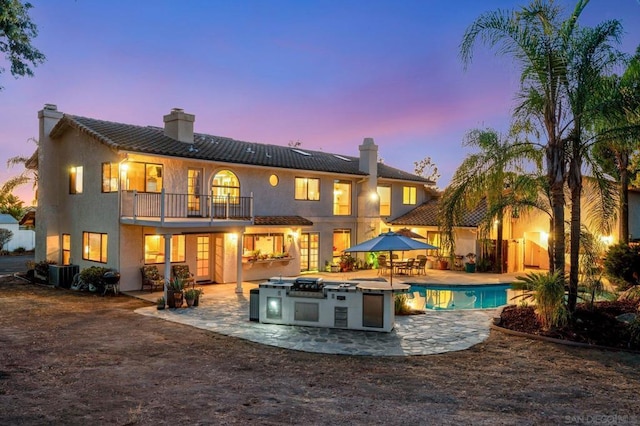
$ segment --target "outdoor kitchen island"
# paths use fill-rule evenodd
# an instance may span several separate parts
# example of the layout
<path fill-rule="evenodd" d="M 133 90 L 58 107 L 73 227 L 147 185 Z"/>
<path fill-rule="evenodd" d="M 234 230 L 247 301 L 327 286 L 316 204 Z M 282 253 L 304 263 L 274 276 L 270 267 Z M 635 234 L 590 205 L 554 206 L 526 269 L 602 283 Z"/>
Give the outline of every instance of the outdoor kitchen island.
<path fill-rule="evenodd" d="M 259 321 L 263 323 L 372 331 L 389 332 L 393 329 L 395 320 L 394 303 L 394 293 L 408 292 L 409 286 L 404 284 L 394 284 L 393 287 L 387 282 L 372 281 L 326 282 L 321 278 L 272 278 L 259 285 Z"/>

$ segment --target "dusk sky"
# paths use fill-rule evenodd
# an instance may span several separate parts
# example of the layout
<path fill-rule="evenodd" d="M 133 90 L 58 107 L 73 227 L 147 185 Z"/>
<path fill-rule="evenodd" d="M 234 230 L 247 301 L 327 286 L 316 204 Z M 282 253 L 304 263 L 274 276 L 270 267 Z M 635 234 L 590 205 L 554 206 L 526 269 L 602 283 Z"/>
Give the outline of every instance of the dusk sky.
<path fill-rule="evenodd" d="M 508 126 L 519 75 L 511 61 L 478 44 L 472 64 L 465 72 L 458 53 L 464 30 L 484 11 L 516 8 L 528 1 L 466 0 L 379 1 L 371 0 L 279 1 L 71 0 L 30 0 L 35 7 L 29 12 L 40 33 L 33 44 L 48 57 L 45 63 L 34 69 L 35 77 L 15 79 L 7 71 L 0 75 L 0 96 L 0 184 L 21 170 L 5 168 L 7 157 L 32 154 L 36 146 L 27 139 L 38 136 L 37 112 L 46 103 L 56 104 L 65 113 L 130 124 L 163 126 L 162 116 L 176 106 L 196 116 L 195 132 L 279 145 L 299 140 L 304 148 L 355 156 L 364 137 L 373 137 L 386 164 L 413 172 L 414 162 L 430 155 L 442 174 L 437 186 L 444 188 L 465 154 L 461 146 L 465 132 L 478 127 L 491 127 L 504 131 Z M 625 31 L 620 49 L 632 54 L 640 43 L 640 0 L 591 0 L 581 19 L 584 26 L 615 18 L 621 20 Z M 29 205 L 32 198 L 28 185 L 16 193 Z M 571 11 L 576 1 L 559 1 Z M 2 57 L 0 66 L 9 68 Z"/>

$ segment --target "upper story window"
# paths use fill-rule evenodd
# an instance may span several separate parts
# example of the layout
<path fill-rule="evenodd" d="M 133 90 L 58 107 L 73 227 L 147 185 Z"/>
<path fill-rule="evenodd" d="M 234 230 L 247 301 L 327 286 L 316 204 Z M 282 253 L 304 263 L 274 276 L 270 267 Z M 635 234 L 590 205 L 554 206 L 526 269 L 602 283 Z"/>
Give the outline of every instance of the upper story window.
<path fill-rule="evenodd" d="M 295 177 L 295 200 L 308 200 L 317 201 L 319 200 L 319 196 L 320 180 L 317 178 L 303 178 Z"/>
<path fill-rule="evenodd" d="M 221 170 L 214 176 L 212 184 L 212 193 L 214 202 L 226 202 L 228 197 L 230 203 L 239 203 L 240 191 L 240 184 L 236 175 L 229 170 Z"/>
<path fill-rule="evenodd" d="M 161 191 L 163 187 L 163 166 L 160 164 L 133 162 L 128 162 L 122 165 L 123 175 L 123 184 L 125 190 L 143 192 L 147 192 L 156 193 Z"/>
<path fill-rule="evenodd" d="M 408 205 L 415 205 L 417 201 L 416 202 L 417 196 L 417 191 L 416 187 L 412 187 L 406 186 L 404 187 L 403 188 L 403 204 Z"/>
<path fill-rule="evenodd" d="M 79 194 L 83 192 L 83 166 L 74 166 L 70 168 L 69 179 L 69 194 Z"/>
<path fill-rule="evenodd" d="M 380 216 L 391 216 L 391 186 L 378 186 L 377 189 L 380 205 L 379 203 L 380 208 L 379 212 Z"/>
<path fill-rule="evenodd" d="M 351 215 L 351 182 L 346 181 L 342 181 L 336 180 L 334 183 L 334 190 L 333 213 L 335 215 Z"/>
<path fill-rule="evenodd" d="M 118 174 L 119 168 L 117 163 L 102 163 L 102 192 L 108 193 L 109 192 L 118 192 Z"/>
<path fill-rule="evenodd" d="M 83 232 L 83 259 L 103 263 L 107 263 L 108 234 L 102 233 Z"/>

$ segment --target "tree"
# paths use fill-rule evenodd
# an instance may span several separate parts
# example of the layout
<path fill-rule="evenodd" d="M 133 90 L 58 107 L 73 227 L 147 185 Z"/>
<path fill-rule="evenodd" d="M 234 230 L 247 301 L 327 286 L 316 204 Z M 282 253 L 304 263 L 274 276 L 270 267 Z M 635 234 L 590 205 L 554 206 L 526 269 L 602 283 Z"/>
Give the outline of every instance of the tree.
<path fill-rule="evenodd" d="M 581 216 L 582 172 L 592 138 L 584 133 L 599 107 L 596 95 L 601 75 L 619 60 L 620 54 L 611 47 L 610 41 L 619 41 L 621 26 L 617 20 L 607 21 L 592 28 L 578 28 L 578 20 L 589 0 L 578 0 L 573 12 L 566 19 L 562 19 L 561 11 L 552 1 L 534 0 L 529 5 L 514 13 L 498 11 L 482 15 L 466 32 L 462 46 L 463 59 L 468 63 L 474 42 L 480 38 L 503 53 L 512 56 L 521 67 L 520 101 L 515 110 L 516 119 L 527 126 L 533 122 L 533 127 L 545 135 L 546 172 L 552 211 L 552 257 L 551 270 L 560 272 L 560 276 L 564 276 L 565 251 L 564 232 L 565 181 L 570 190 L 571 204 L 570 240 L 569 311 L 575 310 L 578 284 Z M 602 196 L 608 195 L 607 186 L 602 184 Z"/>
<path fill-rule="evenodd" d="M 611 47 L 610 41 L 619 40 L 622 29 L 619 21 L 613 20 L 602 23 L 592 28 L 579 28 L 574 20 L 566 22 L 560 30 L 561 36 L 565 39 L 566 51 L 567 77 L 563 83 L 571 114 L 571 127 L 568 139 L 568 173 L 567 182 L 570 192 L 571 201 L 570 240 L 570 261 L 569 290 L 567 305 L 570 312 L 574 312 L 577 300 L 579 277 L 579 262 L 581 226 L 581 205 L 583 185 L 583 162 L 590 159 L 588 154 L 593 138 L 586 134 L 587 125 L 592 121 L 601 106 L 598 96 L 593 95 L 599 90 L 602 83 L 602 76 L 619 62 L 621 55 Z M 596 187 L 603 189 L 602 195 L 609 195 L 606 182 L 596 182 Z M 578 16 L 587 2 L 580 1 L 573 16 Z M 591 169 L 595 170 L 597 163 L 590 163 Z"/>
<path fill-rule="evenodd" d="M 423 177 L 433 182 L 435 188 L 437 180 L 441 177 L 437 167 L 430 157 L 426 157 L 418 162 L 414 162 L 414 173 L 419 176 Z"/>
<path fill-rule="evenodd" d="M 33 76 L 32 66 L 35 67 L 45 62 L 45 57 L 39 50 L 32 46 L 32 39 L 37 36 L 37 28 L 30 18 L 27 12 L 33 7 L 29 2 L 23 3 L 18 0 L 0 0 L 0 52 L 4 53 L 7 61 L 11 63 L 10 70 L 11 74 L 16 78 L 24 76 Z M 4 72 L 4 68 L 0 67 L 0 74 Z"/>
<path fill-rule="evenodd" d="M 560 276 L 564 276 L 564 208 L 565 204 L 564 189 L 566 169 L 565 144 L 563 138 L 563 132 L 566 125 L 565 100 L 562 95 L 563 83 L 566 79 L 565 41 L 558 32 L 563 23 L 560 18 L 560 9 L 551 3 L 540 0 L 533 0 L 529 6 L 521 8 L 518 12 L 501 10 L 484 13 L 472 23 L 465 32 L 461 46 L 461 55 L 466 67 L 471 61 L 474 45 L 479 39 L 498 51 L 513 58 L 520 68 L 521 76 L 520 101 L 515 110 L 515 115 L 524 123 L 534 122 L 545 135 L 546 141 L 543 147 L 546 161 L 546 171 L 552 211 L 552 255 L 551 270 L 559 272 Z M 574 13 L 567 22 L 578 19 Z"/>
<path fill-rule="evenodd" d="M 602 170 L 615 179 L 618 184 L 619 243 L 626 245 L 629 241 L 629 222 L 628 199 L 629 185 L 635 180 L 640 167 L 638 159 L 638 142 L 640 135 L 638 128 L 640 124 L 640 46 L 635 55 L 629 62 L 623 75 L 603 76 L 600 88 L 601 107 L 598 111 L 593 124 L 593 131 L 596 135 L 596 142 L 592 149 L 592 153 Z"/>
<path fill-rule="evenodd" d="M 515 143 L 491 129 L 471 130 L 466 136 L 464 145 L 478 148 L 479 152 L 468 154 L 456 171 L 449 186 L 445 190 L 439 203 L 441 228 L 448 241 L 454 241 L 453 228 L 462 221 L 466 213 L 475 210 L 482 200 L 486 200 L 487 210 L 482 227 L 488 231 L 497 221 L 496 236 L 496 263 L 495 267 L 498 272 L 503 272 L 502 233 L 504 215 L 507 209 L 535 205 L 538 194 L 538 186 L 537 179 L 525 179 L 524 162 L 540 163 L 540 154 L 527 143 Z"/>
<path fill-rule="evenodd" d="M 8 214 L 12 216 L 17 220 L 20 220 L 24 216 L 25 212 L 24 208 L 23 203 L 18 197 L 13 194 L 9 192 L 4 192 L 3 189 L 0 193 L 0 213 L 4 214 Z"/>
<path fill-rule="evenodd" d="M 39 151 L 37 146 L 36 149 L 30 157 L 21 156 L 17 156 L 7 159 L 7 166 L 10 167 L 19 165 L 23 166 L 25 170 L 15 177 L 11 179 L 4 184 L 4 190 L 10 192 L 16 187 L 24 184 L 30 182 L 32 183 L 32 187 L 35 191 L 35 198 L 37 201 L 38 173 L 38 155 Z M 34 138 L 30 138 L 28 141 L 32 142 L 38 145 L 39 142 Z"/>
<path fill-rule="evenodd" d="M 7 229 L 1 228 L 0 229 L 0 249 L 4 249 L 4 245 L 6 244 L 11 240 L 13 236 L 13 232 Z"/>

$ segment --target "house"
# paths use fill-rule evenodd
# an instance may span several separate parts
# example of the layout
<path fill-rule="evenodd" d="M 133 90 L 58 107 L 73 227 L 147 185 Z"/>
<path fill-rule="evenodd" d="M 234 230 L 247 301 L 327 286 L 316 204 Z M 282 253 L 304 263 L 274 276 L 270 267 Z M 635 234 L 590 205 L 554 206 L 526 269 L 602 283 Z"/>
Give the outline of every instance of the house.
<path fill-rule="evenodd" d="M 19 248 L 22 248 L 26 250 L 33 250 L 35 246 L 35 231 L 28 229 L 23 229 L 18 221 L 12 216 L 8 214 L 0 214 L 0 228 L 6 229 L 12 232 L 12 239 L 3 246 L 5 247 L 0 247 L 0 249 L 11 252 Z"/>
<path fill-rule="evenodd" d="M 354 157 L 292 147 L 252 143 L 194 132 L 195 116 L 176 108 L 163 117 L 164 127 L 129 125 L 61 113 L 55 105 L 48 104 L 38 113 L 40 129 L 38 154 L 39 194 L 35 225 L 37 234 L 36 261 L 50 259 L 62 265 L 77 264 L 82 269 L 94 265 L 117 269 L 121 275 L 122 290 L 136 290 L 141 288 L 140 267 L 155 264 L 168 278 L 173 264 L 186 264 L 199 282 L 223 283 L 236 282 L 240 292 L 242 280 L 256 280 L 279 275 L 288 276 L 324 269 L 339 258 L 345 248 L 375 236 L 383 231 L 385 220 L 403 215 L 425 202 L 430 197 L 425 187 L 433 182 L 378 162 L 378 147 L 370 137 L 359 146 L 359 157 Z"/>

